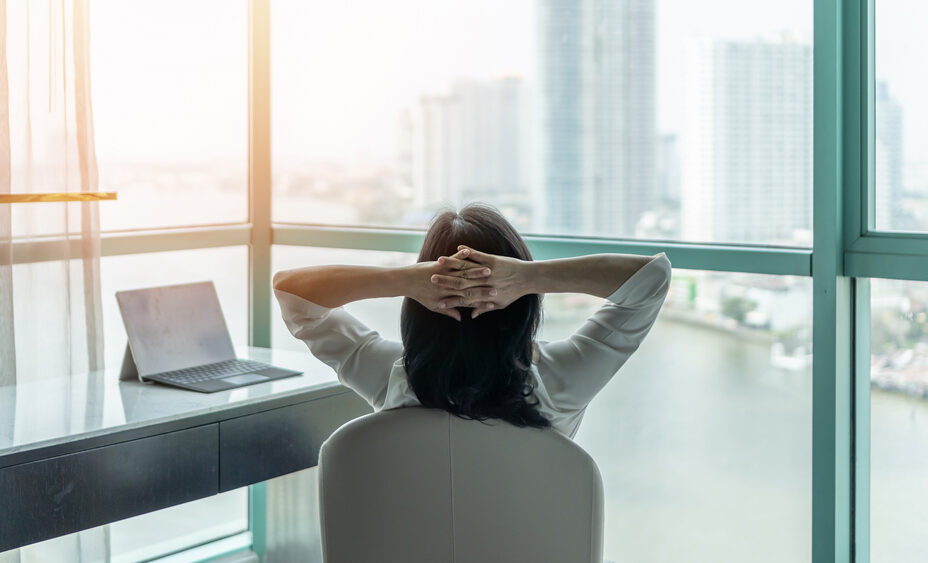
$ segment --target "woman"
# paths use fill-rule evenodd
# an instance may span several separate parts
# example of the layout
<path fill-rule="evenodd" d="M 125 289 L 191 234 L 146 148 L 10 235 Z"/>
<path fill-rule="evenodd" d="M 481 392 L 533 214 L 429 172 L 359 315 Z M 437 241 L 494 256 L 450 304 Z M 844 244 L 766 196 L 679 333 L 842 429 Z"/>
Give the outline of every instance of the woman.
<path fill-rule="evenodd" d="M 573 438 L 588 404 L 639 346 L 653 324 L 668 291 L 671 267 L 664 253 L 652 257 L 606 254 L 533 262 L 526 244 L 507 220 L 490 206 L 473 204 L 456 213 L 449 211 L 438 215 L 429 228 L 416 264 L 397 268 L 358 266 L 316 266 L 280 272 L 274 276 L 274 289 L 290 333 L 305 342 L 314 355 L 337 371 L 338 380 L 358 393 L 377 410 L 419 405 L 442 409 L 462 417 L 483 420 L 498 417 L 518 426 L 551 427 Z M 609 299 L 570 338 L 554 342 L 534 342 L 541 315 L 541 294 L 576 291 Z M 358 299 L 404 296 L 401 320 L 402 343 L 387 340 L 339 307 Z"/>

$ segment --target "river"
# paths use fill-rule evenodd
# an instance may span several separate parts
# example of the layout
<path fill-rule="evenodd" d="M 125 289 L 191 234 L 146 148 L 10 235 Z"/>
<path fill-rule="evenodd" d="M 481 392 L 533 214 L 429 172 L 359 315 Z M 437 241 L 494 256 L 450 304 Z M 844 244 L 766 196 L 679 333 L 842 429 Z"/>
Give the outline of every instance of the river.
<path fill-rule="evenodd" d="M 593 455 L 603 474 L 606 512 L 605 558 L 615 561 L 652 562 L 798 562 L 811 560 L 811 370 L 792 372 L 770 367 L 769 345 L 747 342 L 720 331 L 660 320 L 640 349 L 591 404 L 576 440 Z M 928 546 L 928 401 L 873 389 L 872 398 L 872 491 L 871 560 L 883 562 L 924 561 Z"/>

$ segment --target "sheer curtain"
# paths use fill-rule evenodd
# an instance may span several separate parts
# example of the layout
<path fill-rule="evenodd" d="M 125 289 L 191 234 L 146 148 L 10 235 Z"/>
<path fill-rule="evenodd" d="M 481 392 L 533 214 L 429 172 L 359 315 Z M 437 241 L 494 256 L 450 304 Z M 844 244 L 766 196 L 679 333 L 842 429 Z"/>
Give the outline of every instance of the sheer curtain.
<path fill-rule="evenodd" d="M 36 396 L 29 383 L 38 379 L 59 378 L 103 368 L 103 336 L 100 279 L 100 251 L 98 203 L 0 203 L 0 385 L 17 385 L 15 405 L 0 405 L 0 433 L 9 433 L 15 441 L 27 441 L 32 427 L 56 425 L 63 430 L 79 430 L 100 413 L 89 412 L 83 401 L 73 401 L 95 390 L 77 393 L 66 391 L 57 396 Z M 0 0 L 0 192 L 73 192 L 98 190 L 90 85 L 88 0 Z M 0 563 L 43 561 L 106 561 L 108 557 L 107 529 L 103 527 L 0 554 Z M 38 420 L 31 406 L 40 400 L 60 414 L 57 420 Z M 12 240 L 18 240 L 15 253 Z"/>

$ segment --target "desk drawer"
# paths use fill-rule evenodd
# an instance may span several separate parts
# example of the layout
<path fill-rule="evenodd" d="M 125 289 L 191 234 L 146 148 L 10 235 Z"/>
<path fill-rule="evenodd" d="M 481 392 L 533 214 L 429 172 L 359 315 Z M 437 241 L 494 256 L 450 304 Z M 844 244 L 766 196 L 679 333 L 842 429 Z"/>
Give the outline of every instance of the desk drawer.
<path fill-rule="evenodd" d="M 311 467 L 317 465 L 319 449 L 324 441 L 341 425 L 357 417 L 371 412 L 370 406 L 352 391 L 268 411 L 220 422 L 220 493 Z"/>
<path fill-rule="evenodd" d="M 218 423 L 121 443 L 48 459 L 0 469 L 0 498 L 4 507 L 0 520 L 0 552 L 25 545 L 159 509 L 216 494 L 218 479 Z"/>

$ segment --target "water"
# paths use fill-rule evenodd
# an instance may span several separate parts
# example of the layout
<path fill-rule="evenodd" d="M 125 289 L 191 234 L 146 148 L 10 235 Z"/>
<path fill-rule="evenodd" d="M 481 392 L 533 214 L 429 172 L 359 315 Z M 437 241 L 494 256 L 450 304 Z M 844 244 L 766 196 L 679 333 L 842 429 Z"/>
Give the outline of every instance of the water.
<path fill-rule="evenodd" d="M 928 456 L 928 400 L 871 389 L 871 561 L 911 562 L 928 560 Z"/>
<path fill-rule="evenodd" d="M 606 502 L 605 557 L 617 561 L 750 561 L 759 562 L 806 561 L 810 559 L 811 525 L 811 372 L 780 371 L 769 366 L 769 345 L 746 342 L 719 331 L 660 320 L 640 349 L 592 403 L 576 439 L 595 457 L 603 476 Z"/>
<path fill-rule="evenodd" d="M 595 457 L 603 475 L 606 504 L 605 558 L 616 561 L 665 562 L 795 562 L 811 560 L 811 370 L 793 373 L 769 366 L 769 345 L 747 342 L 720 331 L 659 320 L 640 349 L 591 404 L 576 440 Z M 928 549 L 928 423 L 928 401 L 872 389 L 871 560 L 883 562 L 924 561 Z"/>

